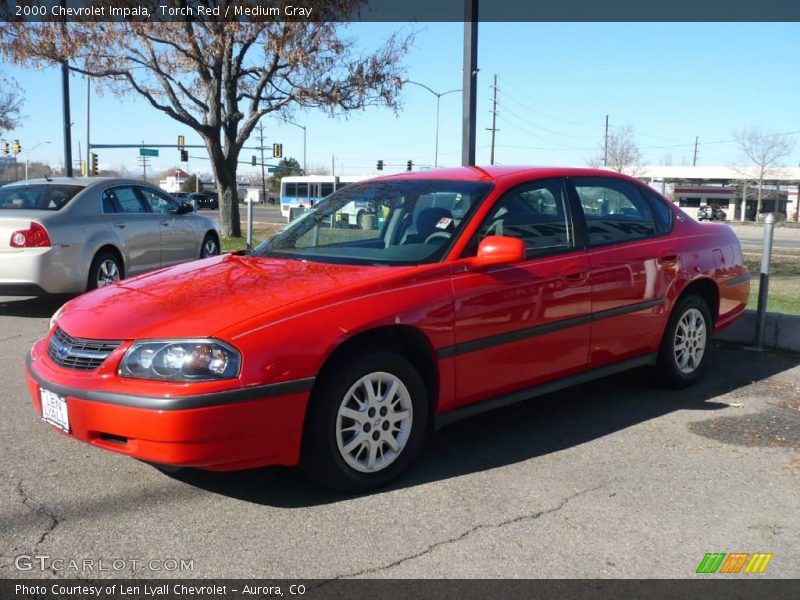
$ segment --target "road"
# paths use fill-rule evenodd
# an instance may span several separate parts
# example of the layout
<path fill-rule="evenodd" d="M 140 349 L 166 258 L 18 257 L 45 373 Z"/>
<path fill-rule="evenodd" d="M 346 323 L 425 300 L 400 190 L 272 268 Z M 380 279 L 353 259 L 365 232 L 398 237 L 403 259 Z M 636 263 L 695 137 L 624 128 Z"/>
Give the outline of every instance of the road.
<path fill-rule="evenodd" d="M 717 348 L 703 383 L 687 391 L 667 391 L 654 387 L 646 370 L 618 376 L 457 423 L 432 436 L 414 470 L 391 488 L 360 497 L 337 496 L 315 490 L 296 469 L 274 468 L 230 474 L 210 474 L 191 470 L 168 476 L 145 464 L 70 440 L 42 422 L 32 410 L 23 378 L 24 354 L 43 333 L 58 301 L 0 298 L 1 381 L 0 466 L 4 484 L 0 489 L 0 577 L 154 576 L 332 578 L 347 577 L 692 577 L 706 552 L 773 552 L 765 577 L 794 578 L 800 577 L 800 494 L 800 355 L 751 353 L 727 347 Z M 87 573 L 45 569 L 21 572 L 13 565 L 18 555 L 48 555 L 52 558 L 129 561 L 121 572 Z M 193 560 L 191 572 L 133 571 L 132 560 Z"/>
<path fill-rule="evenodd" d="M 744 250 L 761 250 L 763 246 L 763 226 L 753 226 L 731 225 L 741 242 Z M 774 250 L 800 250 L 800 228 L 777 227 L 774 229 L 773 246 Z"/>

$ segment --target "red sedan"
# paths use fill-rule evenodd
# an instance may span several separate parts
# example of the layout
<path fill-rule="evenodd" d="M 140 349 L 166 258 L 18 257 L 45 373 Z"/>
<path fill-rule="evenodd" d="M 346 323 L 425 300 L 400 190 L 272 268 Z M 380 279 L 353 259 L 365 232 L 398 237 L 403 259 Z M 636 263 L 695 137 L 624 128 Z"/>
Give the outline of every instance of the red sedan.
<path fill-rule="evenodd" d="M 698 380 L 706 365 L 712 334 L 731 324 L 744 311 L 750 283 L 737 237 L 725 224 L 699 224 L 650 188 L 627 176 L 592 169 L 475 167 L 396 175 L 342 187 L 248 254 L 235 253 L 177 266 L 120 282 L 73 299 L 54 315 L 48 335 L 34 345 L 27 359 L 27 381 L 36 411 L 62 433 L 90 444 L 156 464 L 223 471 L 268 465 L 302 465 L 324 485 L 342 490 L 362 490 L 386 484 L 406 468 L 418 452 L 427 430 L 463 417 L 635 367 L 652 365 L 665 384 L 681 388 Z M 359 227 L 346 217 L 356 208 L 365 212 Z"/>

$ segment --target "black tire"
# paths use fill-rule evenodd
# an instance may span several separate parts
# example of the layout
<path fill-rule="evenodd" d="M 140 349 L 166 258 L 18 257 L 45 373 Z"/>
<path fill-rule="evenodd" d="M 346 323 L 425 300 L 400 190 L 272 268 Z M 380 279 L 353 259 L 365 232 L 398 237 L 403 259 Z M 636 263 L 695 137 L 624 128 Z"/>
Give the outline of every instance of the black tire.
<path fill-rule="evenodd" d="M 200 259 L 206 258 L 208 257 L 220 255 L 220 246 L 219 241 L 216 235 L 208 232 L 204 237 L 201 246 Z"/>
<path fill-rule="evenodd" d="M 708 361 L 708 357 L 712 349 L 713 321 L 709 308 L 705 300 L 700 295 L 690 294 L 679 299 L 671 314 L 660 345 L 656 369 L 661 383 L 666 386 L 674 388 L 685 388 L 695 383 L 702 375 Z M 702 317 L 705 334 L 701 356 L 697 359 L 697 351 L 700 345 L 700 340 L 696 337 L 677 337 L 679 326 L 684 333 L 686 322 L 681 326 L 682 318 L 691 321 L 692 315 L 696 318 Z M 678 356 L 685 357 L 688 352 L 689 359 L 682 369 Z M 688 345 L 682 353 L 678 346 L 683 344 Z M 694 343 L 694 351 L 690 348 Z"/>
<path fill-rule="evenodd" d="M 362 492 L 384 486 L 400 475 L 418 455 L 427 429 L 428 413 L 428 398 L 422 379 L 415 369 L 403 356 L 386 352 L 376 352 L 341 360 L 328 368 L 312 393 L 305 424 L 301 464 L 306 473 L 319 484 L 333 491 L 351 493 Z M 363 388 L 355 386 L 365 377 L 383 373 L 402 382 L 408 393 L 405 402 L 411 405 L 409 430 L 404 443 L 393 458 L 388 443 L 381 440 L 375 444 L 366 439 L 363 459 L 366 460 L 373 445 L 381 446 L 381 461 L 389 453 L 391 460 L 384 468 L 370 472 L 362 472 L 347 462 L 345 453 L 352 462 L 359 457 L 341 450 L 336 438 L 340 406 L 346 405 L 352 388 L 363 393 Z M 380 419 L 385 413 L 376 413 L 369 417 L 365 411 L 365 423 L 363 427 L 351 419 L 351 427 L 358 428 L 347 441 L 352 441 L 358 436 L 381 436 L 381 430 L 393 435 Z M 388 403 L 399 407 L 401 389 L 396 403 L 387 397 Z M 384 420 L 391 421 L 391 416 Z"/>
<path fill-rule="evenodd" d="M 102 286 L 99 283 L 102 275 L 109 272 L 111 262 L 119 275 L 118 280 L 124 279 L 124 274 L 123 267 L 118 256 L 108 250 L 104 250 L 96 254 L 90 266 L 87 286 L 87 290 L 92 290 Z"/>

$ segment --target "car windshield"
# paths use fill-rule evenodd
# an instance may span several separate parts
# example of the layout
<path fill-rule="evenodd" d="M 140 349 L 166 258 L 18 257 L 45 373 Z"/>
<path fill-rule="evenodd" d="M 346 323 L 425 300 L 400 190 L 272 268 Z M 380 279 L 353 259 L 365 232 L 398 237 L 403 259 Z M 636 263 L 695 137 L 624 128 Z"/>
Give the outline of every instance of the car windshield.
<path fill-rule="evenodd" d="M 0 187 L 0 209 L 42 210 L 57 211 L 64 207 L 84 187 L 73 185 L 41 184 L 32 184 L 28 185 L 16 185 Z"/>
<path fill-rule="evenodd" d="M 412 265 L 433 262 L 441 258 L 474 209 L 492 188 L 491 184 L 483 182 L 447 180 L 409 179 L 405 180 L 381 180 L 348 185 L 319 202 L 315 207 L 303 213 L 272 237 L 254 249 L 253 255 L 268 257 L 284 257 L 312 261 L 351 264 Z"/>

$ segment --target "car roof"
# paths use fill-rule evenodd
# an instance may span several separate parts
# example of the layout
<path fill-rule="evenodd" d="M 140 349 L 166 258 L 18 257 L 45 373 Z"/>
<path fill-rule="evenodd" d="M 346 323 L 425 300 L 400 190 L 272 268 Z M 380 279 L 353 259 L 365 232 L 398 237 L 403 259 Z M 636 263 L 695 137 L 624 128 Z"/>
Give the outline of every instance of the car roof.
<path fill-rule="evenodd" d="M 87 188 L 96 185 L 112 183 L 125 184 L 146 185 L 152 187 L 158 187 L 145 181 L 135 179 L 112 177 L 52 177 L 50 178 L 44 178 L 24 180 L 14 182 L 7 184 L 3 187 L 9 187 L 30 185 L 34 184 L 39 185 L 73 185 Z"/>
<path fill-rule="evenodd" d="M 618 172 L 604 169 L 572 167 L 534 166 L 494 166 L 476 166 L 432 169 L 420 171 L 398 173 L 378 178 L 383 180 L 400 179 L 450 179 L 474 181 L 497 181 L 506 177 L 525 175 L 534 178 L 562 177 L 569 176 L 598 177 L 612 177 L 629 180 L 634 179 Z"/>

